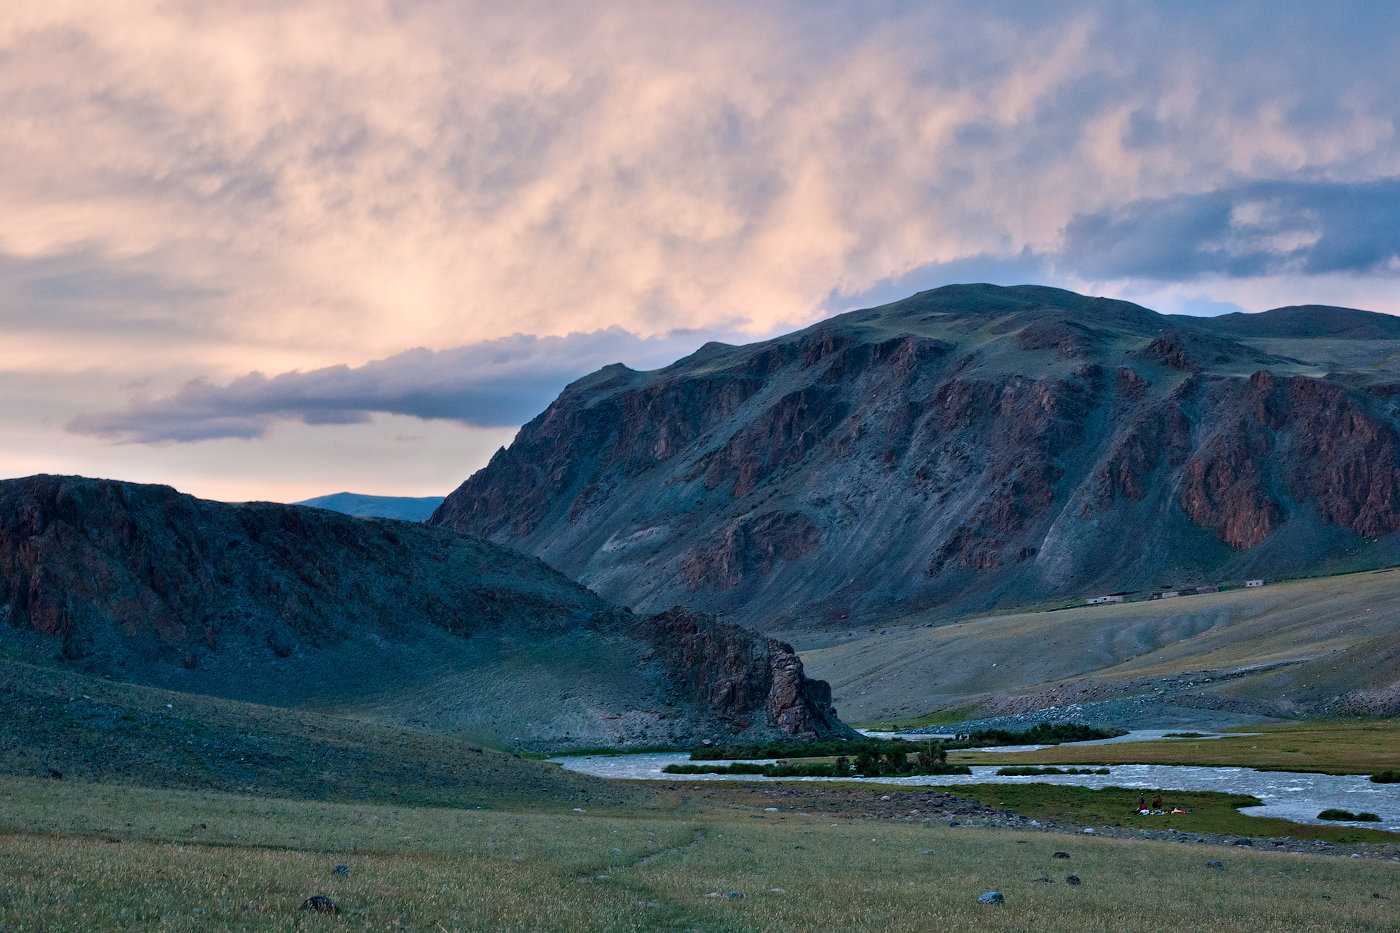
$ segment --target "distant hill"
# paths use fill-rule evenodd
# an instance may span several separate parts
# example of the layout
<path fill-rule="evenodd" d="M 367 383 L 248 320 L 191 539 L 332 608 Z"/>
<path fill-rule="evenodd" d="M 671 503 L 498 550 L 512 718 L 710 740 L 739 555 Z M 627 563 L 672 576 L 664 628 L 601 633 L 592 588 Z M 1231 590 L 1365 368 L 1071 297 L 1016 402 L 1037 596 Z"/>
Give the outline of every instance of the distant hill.
<path fill-rule="evenodd" d="M 325 509 L 361 518 L 377 517 L 419 522 L 426 520 L 443 501 L 443 497 L 403 497 L 377 496 L 346 492 L 342 492 L 303 500 L 295 504 Z"/>
<path fill-rule="evenodd" d="M 745 346 L 710 345 L 666 368 L 643 373 L 615 364 L 574 382 L 505 449 L 449 496 L 430 521 L 534 553 L 605 596 L 643 612 L 682 602 L 764 628 L 841 627 L 924 609 L 951 616 L 1121 590 L 1388 565 L 1400 558 L 1400 318 L 1317 305 L 1214 318 L 1167 316 L 1135 304 L 1038 286 L 959 285 L 927 291 L 888 305 L 844 314 L 787 336 Z"/>
<path fill-rule="evenodd" d="M 696 742 L 725 735 L 768 737 L 844 733 L 825 685 L 807 679 L 789 646 L 681 609 L 645 618 L 614 607 L 532 557 L 445 529 L 395 522 L 365 522 L 324 510 L 268 503 L 228 504 L 199 500 L 166 487 L 58 476 L 37 476 L 0 483 L 0 657 L 152 686 L 255 703 L 349 713 L 527 748 Z"/>

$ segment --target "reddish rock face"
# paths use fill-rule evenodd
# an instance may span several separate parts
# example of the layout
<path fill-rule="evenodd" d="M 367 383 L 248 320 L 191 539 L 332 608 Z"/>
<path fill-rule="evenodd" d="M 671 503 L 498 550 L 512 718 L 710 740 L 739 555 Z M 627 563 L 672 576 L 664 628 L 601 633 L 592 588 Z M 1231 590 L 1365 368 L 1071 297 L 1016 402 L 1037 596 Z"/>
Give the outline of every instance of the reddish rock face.
<path fill-rule="evenodd" d="M 836 715 L 827 683 L 806 678 L 800 660 L 789 644 L 755 635 L 737 626 L 721 624 L 712 618 L 676 608 L 635 623 L 633 631 L 653 644 L 656 654 L 671 674 L 671 680 L 684 702 L 709 710 L 726 725 L 729 733 L 743 733 L 758 725 L 775 726 L 787 735 L 810 738 L 852 734 Z"/>
<path fill-rule="evenodd" d="M 1400 360 L 1400 320 L 1332 308 L 1211 319 L 1169 318 L 1135 306 L 1035 287 L 956 286 L 833 319 L 797 334 L 749 347 L 713 348 L 651 375 L 613 367 L 572 385 L 503 452 L 449 497 L 432 521 L 525 548 L 622 603 L 650 611 L 682 601 L 760 626 L 885 615 L 911 605 L 971 610 L 1099 589 L 1130 589 L 1168 578 L 1226 579 L 1245 572 L 1296 573 L 1338 556 L 1389 564 L 1400 523 L 1396 392 L 1400 373 L 1337 372 L 1336 343 L 1354 333 L 1376 334 L 1339 357 Z M 1308 342 L 1309 326 L 1327 340 Z"/>
<path fill-rule="evenodd" d="M 682 561 L 681 572 L 691 590 L 709 587 L 728 588 L 738 586 L 754 574 L 770 575 L 780 562 L 797 560 L 819 546 L 821 534 L 817 526 L 799 512 L 772 512 L 737 520 L 725 526 L 719 540 L 711 547 L 699 543 Z"/>
<path fill-rule="evenodd" d="M 1187 463 L 1181 497 L 1182 506 L 1195 522 L 1216 532 L 1225 543 L 1236 549 L 1248 549 L 1262 542 L 1283 520 L 1282 508 L 1266 491 L 1261 462 L 1271 453 L 1267 438 L 1242 420 L 1229 426 L 1210 440 L 1200 452 Z"/>
<path fill-rule="evenodd" d="M 1378 538 L 1400 530 L 1400 444 L 1393 426 L 1367 410 L 1361 398 L 1334 384 L 1306 378 L 1293 378 L 1272 394 L 1282 395 L 1281 404 L 1285 413 L 1280 429 L 1290 429 L 1293 456 L 1292 483 L 1298 494 L 1315 502 L 1321 515 L 1332 524 L 1347 527 L 1366 538 Z"/>

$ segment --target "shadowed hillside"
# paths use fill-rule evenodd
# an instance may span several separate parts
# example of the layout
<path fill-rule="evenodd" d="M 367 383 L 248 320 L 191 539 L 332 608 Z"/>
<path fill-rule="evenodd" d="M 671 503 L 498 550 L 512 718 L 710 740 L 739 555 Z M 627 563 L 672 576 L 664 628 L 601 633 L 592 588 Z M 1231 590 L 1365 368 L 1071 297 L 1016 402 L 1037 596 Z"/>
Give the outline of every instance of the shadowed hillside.
<path fill-rule="evenodd" d="M 647 619 L 613 607 L 534 558 L 446 530 L 393 521 L 364 521 L 317 509 L 261 503 L 233 505 L 198 500 L 165 487 L 40 475 L 0 483 L 0 650 L 7 656 L 120 680 L 258 703 L 337 710 L 527 747 L 687 742 L 718 735 L 823 735 L 841 731 L 824 684 L 808 681 L 789 646 L 679 609 Z"/>
<path fill-rule="evenodd" d="M 645 612 L 683 601 L 759 627 L 844 626 L 926 607 L 950 616 L 1093 593 L 1387 565 L 1400 558 L 1400 320 L 1362 311 L 1311 306 L 1211 319 L 1165 316 L 1132 304 L 1042 287 L 970 285 L 935 289 L 883 307 L 852 312 L 774 340 L 741 347 L 712 344 L 664 369 L 644 373 L 613 365 L 577 381 L 445 501 L 430 521 L 523 548 L 612 599 Z"/>
<path fill-rule="evenodd" d="M 0 659 L 0 772 L 48 779 L 246 792 L 301 799 L 390 801 L 411 805 L 476 806 L 497 807 L 518 804 L 569 806 L 633 804 L 641 795 L 456 737 L 414 729 L 145 687 Z"/>

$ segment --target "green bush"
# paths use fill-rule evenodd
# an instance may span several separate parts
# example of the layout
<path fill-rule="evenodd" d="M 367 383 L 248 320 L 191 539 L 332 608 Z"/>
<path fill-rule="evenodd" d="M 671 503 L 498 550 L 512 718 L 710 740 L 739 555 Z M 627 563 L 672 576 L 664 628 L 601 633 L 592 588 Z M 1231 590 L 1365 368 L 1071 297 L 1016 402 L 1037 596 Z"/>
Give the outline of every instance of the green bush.
<path fill-rule="evenodd" d="M 1372 775 L 1370 779 L 1372 783 L 1385 784 L 1400 783 L 1400 770 L 1383 770 Z"/>
<path fill-rule="evenodd" d="M 672 764 L 663 768 L 663 773 L 692 775 L 701 774 L 733 774 L 772 777 L 863 777 L 971 774 L 971 769 L 966 766 L 935 762 L 928 769 L 922 769 L 915 763 L 904 761 L 903 770 L 895 770 L 898 766 L 870 754 L 864 761 L 857 759 L 854 774 L 845 758 L 839 758 L 833 763 L 807 763 L 784 761 L 766 765 L 743 762 L 736 762 L 728 765 Z"/>
<path fill-rule="evenodd" d="M 1015 732 L 1004 730 L 980 730 L 965 734 L 959 734 L 956 741 L 948 747 L 963 748 L 1029 744 L 1048 745 L 1112 738 L 1127 734 L 1127 730 L 1112 728 L 1107 729 L 1076 723 L 1041 723 L 1025 731 Z"/>
<path fill-rule="evenodd" d="M 1377 814 L 1369 812 L 1356 813 L 1344 809 L 1331 808 L 1321 811 L 1318 815 L 1318 819 L 1333 821 L 1379 822 L 1380 818 Z"/>

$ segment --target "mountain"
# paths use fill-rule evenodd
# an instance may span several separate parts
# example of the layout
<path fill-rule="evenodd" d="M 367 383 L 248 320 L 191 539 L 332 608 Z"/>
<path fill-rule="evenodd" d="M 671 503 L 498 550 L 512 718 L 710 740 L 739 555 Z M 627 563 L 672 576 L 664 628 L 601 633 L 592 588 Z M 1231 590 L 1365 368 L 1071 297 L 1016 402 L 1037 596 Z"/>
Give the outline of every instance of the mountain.
<path fill-rule="evenodd" d="M 614 364 L 577 381 L 448 498 L 429 521 L 535 553 L 607 598 L 646 612 L 681 601 L 767 630 L 841 626 L 934 608 L 948 616 L 1114 591 L 1392 564 L 1400 559 L 1400 320 L 1384 315 L 1318 305 L 1209 319 L 1163 315 L 1137 305 L 1038 286 L 961 285 L 927 291 L 885 306 L 843 314 L 787 336 L 746 346 L 710 344 L 666 368 L 642 373 Z"/>
<path fill-rule="evenodd" d="M 155 687 L 248 702 L 351 713 L 392 723 L 483 737 L 526 748 L 690 742 L 709 737 L 843 734 L 825 685 L 805 679 L 801 664 L 789 646 L 681 609 L 645 618 L 615 608 L 532 557 L 441 528 L 401 522 L 360 520 L 319 509 L 265 503 L 227 504 L 199 500 L 166 487 L 56 476 L 0 481 L 0 654 L 12 660 L 56 664 L 70 671 Z"/>
<path fill-rule="evenodd" d="M 325 509 L 360 518 L 388 518 L 406 521 L 420 522 L 426 520 L 443 501 L 443 497 L 397 497 L 368 495 L 346 492 L 341 492 L 300 501 L 294 504 Z"/>

